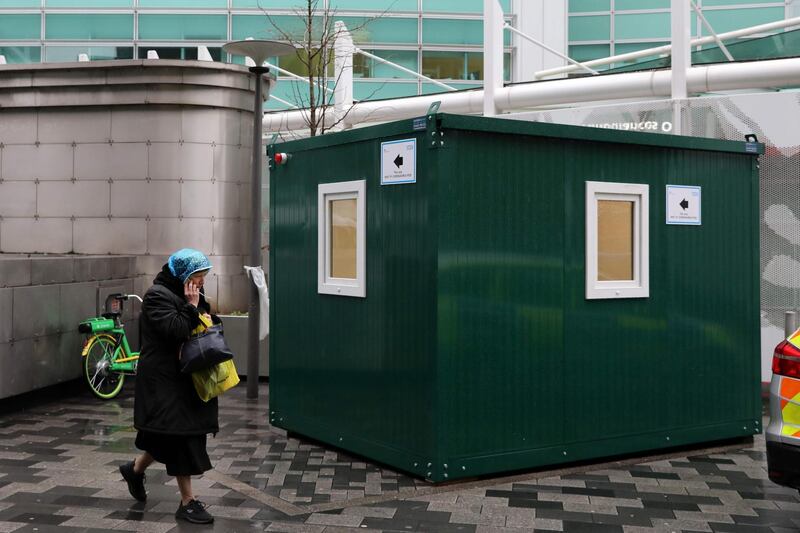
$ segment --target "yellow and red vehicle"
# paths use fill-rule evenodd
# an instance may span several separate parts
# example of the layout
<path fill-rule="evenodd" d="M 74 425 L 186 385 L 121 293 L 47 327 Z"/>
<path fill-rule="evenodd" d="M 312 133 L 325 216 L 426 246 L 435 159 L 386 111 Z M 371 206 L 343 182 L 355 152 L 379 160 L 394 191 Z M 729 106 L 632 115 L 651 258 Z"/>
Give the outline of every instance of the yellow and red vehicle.
<path fill-rule="evenodd" d="M 800 328 L 785 340 L 777 345 L 774 352 L 772 366 L 772 376 L 770 386 L 770 421 L 765 431 L 768 473 L 770 480 L 778 484 L 800 489 Z"/>

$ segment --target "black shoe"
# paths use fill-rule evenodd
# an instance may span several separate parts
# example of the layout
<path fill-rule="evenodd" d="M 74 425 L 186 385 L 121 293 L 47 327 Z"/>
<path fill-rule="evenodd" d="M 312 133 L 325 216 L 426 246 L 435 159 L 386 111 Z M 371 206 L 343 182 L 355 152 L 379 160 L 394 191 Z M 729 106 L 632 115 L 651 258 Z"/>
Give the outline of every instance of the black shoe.
<path fill-rule="evenodd" d="M 185 505 L 181 504 L 175 514 L 176 518 L 185 520 L 192 523 L 203 524 L 208 524 L 214 522 L 214 517 L 205 510 L 205 504 L 196 499 L 194 499 Z"/>
<path fill-rule="evenodd" d="M 134 463 L 132 460 L 131 462 L 124 464 L 119 467 L 120 472 L 123 478 L 127 483 L 130 494 L 138 501 L 145 502 L 147 497 L 147 493 L 145 489 L 145 473 L 136 474 L 134 470 Z"/>

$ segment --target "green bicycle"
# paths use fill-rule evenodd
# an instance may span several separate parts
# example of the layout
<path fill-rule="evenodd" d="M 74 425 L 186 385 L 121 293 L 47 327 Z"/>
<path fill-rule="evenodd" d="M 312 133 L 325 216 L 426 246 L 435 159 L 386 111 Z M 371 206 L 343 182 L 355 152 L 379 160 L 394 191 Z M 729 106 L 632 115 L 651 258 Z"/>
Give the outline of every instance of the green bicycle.
<path fill-rule="evenodd" d="M 128 342 L 121 318 L 124 301 L 131 299 L 143 300 L 135 294 L 120 294 L 116 293 L 108 296 L 105 303 L 106 312 L 99 317 L 89 318 L 78 325 L 78 332 L 88 335 L 82 350 L 82 374 L 94 395 L 106 400 L 116 397 L 122 389 L 126 375 L 135 375 L 140 353 L 132 351 Z"/>

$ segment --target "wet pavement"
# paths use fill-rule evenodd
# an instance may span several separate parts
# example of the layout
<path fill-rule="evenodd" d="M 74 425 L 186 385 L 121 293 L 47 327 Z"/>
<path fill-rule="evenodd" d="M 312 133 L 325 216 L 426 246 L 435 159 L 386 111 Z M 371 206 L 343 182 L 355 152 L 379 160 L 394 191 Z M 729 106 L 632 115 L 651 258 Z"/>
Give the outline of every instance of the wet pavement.
<path fill-rule="evenodd" d="M 209 452 L 215 469 L 192 481 L 197 496 L 217 519 L 209 527 L 175 521 L 174 513 L 178 506 L 177 484 L 158 463 L 147 470 L 148 502 L 141 504 L 130 498 L 117 466 L 135 457 L 131 383 L 117 399 L 103 402 L 83 392 L 23 409 L 9 411 L 7 399 L 0 417 L 0 533 L 10 532 L 205 531 L 234 532 L 267 531 L 304 532 L 372 531 L 489 532 L 554 531 L 577 532 L 701 531 L 712 532 L 787 532 L 800 530 L 800 497 L 796 491 L 774 485 L 767 479 L 763 436 L 718 446 L 653 455 L 436 486 L 310 441 L 288 438 L 286 433 L 267 423 L 268 384 L 261 384 L 258 401 L 246 401 L 244 383 L 220 399 L 221 432 L 209 441 Z"/>

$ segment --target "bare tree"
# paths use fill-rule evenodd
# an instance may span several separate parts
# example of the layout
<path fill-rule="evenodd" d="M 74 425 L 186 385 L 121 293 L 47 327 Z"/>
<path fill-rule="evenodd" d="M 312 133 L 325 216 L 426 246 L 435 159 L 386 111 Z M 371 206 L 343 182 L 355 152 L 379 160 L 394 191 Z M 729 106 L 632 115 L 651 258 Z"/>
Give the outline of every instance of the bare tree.
<path fill-rule="evenodd" d="M 325 7 L 324 0 L 307 0 L 304 6 L 293 11 L 301 27 L 294 31 L 283 26 L 265 9 L 261 8 L 278 38 L 287 42 L 296 48 L 294 62 L 301 72 L 292 72 L 305 78 L 309 82 L 303 87 L 293 84 L 295 101 L 301 108 L 311 136 L 322 134 L 342 123 L 352 108 L 351 106 L 338 116 L 334 116 L 332 102 L 333 89 L 340 80 L 341 72 L 334 73 L 334 44 L 342 31 L 335 26 L 336 10 Z M 352 34 L 357 34 L 382 13 L 346 28 Z"/>

